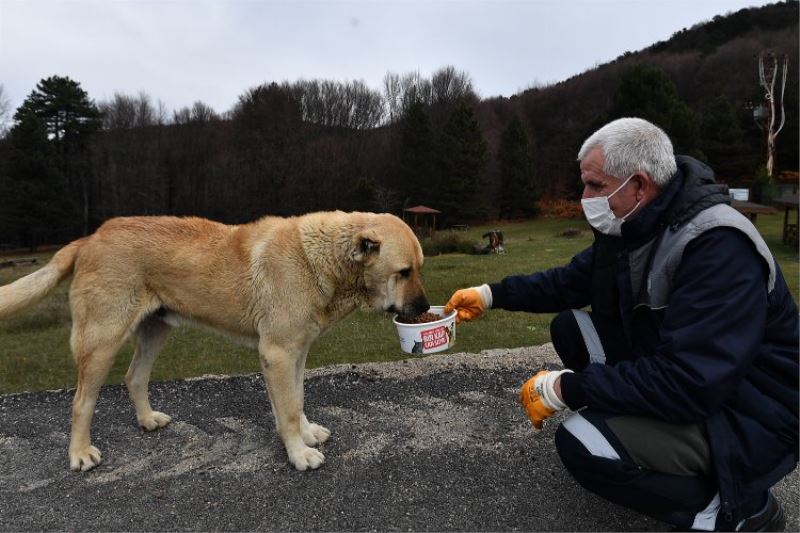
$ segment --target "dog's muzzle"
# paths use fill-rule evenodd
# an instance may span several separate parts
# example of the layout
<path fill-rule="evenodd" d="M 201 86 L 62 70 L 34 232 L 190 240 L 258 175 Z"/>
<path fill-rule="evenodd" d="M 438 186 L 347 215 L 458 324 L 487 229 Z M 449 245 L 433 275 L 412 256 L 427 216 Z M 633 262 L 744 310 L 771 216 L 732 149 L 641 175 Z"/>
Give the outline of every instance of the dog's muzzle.
<path fill-rule="evenodd" d="M 386 309 L 386 312 L 393 313 L 407 317 L 415 317 L 420 314 L 426 312 L 430 307 L 429 303 L 425 297 L 425 295 L 417 298 L 398 309 L 394 304 L 393 304 Z"/>
<path fill-rule="evenodd" d="M 403 307 L 404 315 L 409 316 L 416 316 L 427 311 L 430 307 L 429 303 L 425 296 L 420 296 L 404 306 Z"/>

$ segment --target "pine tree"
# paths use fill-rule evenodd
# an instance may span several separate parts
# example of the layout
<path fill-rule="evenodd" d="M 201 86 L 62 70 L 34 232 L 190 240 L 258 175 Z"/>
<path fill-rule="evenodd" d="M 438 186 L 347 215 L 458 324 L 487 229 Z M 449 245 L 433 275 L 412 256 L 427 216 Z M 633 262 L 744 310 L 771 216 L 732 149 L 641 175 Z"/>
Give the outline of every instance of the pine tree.
<path fill-rule="evenodd" d="M 8 159 L 5 170 L 7 176 L 4 185 L 2 208 L 0 210 L 0 219 L 8 234 L 15 234 L 18 242 L 26 246 L 32 251 L 61 225 L 71 209 L 62 174 L 55 163 L 57 158 L 53 144 L 49 141 L 46 125 L 30 112 L 15 117 L 17 123 L 10 131 L 8 139 Z"/>
<path fill-rule="evenodd" d="M 374 182 L 368 178 L 362 177 L 357 180 L 355 187 L 352 192 L 353 196 L 353 209 L 357 211 L 371 211 L 375 210 L 376 198 L 376 188 Z"/>
<path fill-rule="evenodd" d="M 663 129 L 670 137 L 677 153 L 682 153 L 700 155 L 698 148 L 700 121 L 696 114 L 679 97 L 674 82 L 662 69 L 645 65 L 638 65 L 625 73 L 618 89 L 613 98 L 613 103 L 610 113 L 610 119 L 625 117 L 637 117 L 650 121 Z"/>
<path fill-rule="evenodd" d="M 100 114 L 94 102 L 90 100 L 87 93 L 81 88 L 79 83 L 74 81 L 67 77 L 53 76 L 40 81 L 35 89 L 26 99 L 14 115 L 14 120 L 18 121 L 26 114 L 31 113 L 44 123 L 50 139 L 63 144 L 63 146 L 56 145 L 61 149 L 71 143 L 75 144 L 84 139 L 88 135 L 98 130 L 100 125 Z"/>
<path fill-rule="evenodd" d="M 484 201 L 479 194 L 483 189 L 487 154 L 487 146 L 476 118 L 472 109 L 463 102 L 454 109 L 444 127 L 438 143 L 438 164 L 439 182 L 435 187 L 439 207 L 451 221 L 462 221 L 485 218 L 486 208 Z"/>
<path fill-rule="evenodd" d="M 741 171 L 737 169 L 748 168 L 747 163 L 750 157 L 747 148 L 744 133 L 736 109 L 726 96 L 718 96 L 709 109 L 703 114 L 701 132 L 703 153 L 708 157 L 708 162 L 718 175 L 727 178 L 737 178 Z"/>
<path fill-rule="evenodd" d="M 15 128 L 21 127 L 26 131 L 33 127 L 32 122 L 34 118 L 46 133 L 46 139 L 53 149 L 55 164 L 63 181 L 59 190 L 66 192 L 61 205 L 73 206 L 73 212 L 60 221 L 60 226 L 66 228 L 82 226 L 84 235 L 89 232 L 89 199 L 90 173 L 89 150 L 91 137 L 98 131 L 101 125 L 100 114 L 94 103 L 78 83 L 67 77 L 52 76 L 39 82 L 14 115 Z M 34 149 L 23 142 L 16 147 L 20 150 Z M 22 178 L 17 171 L 12 177 Z"/>
<path fill-rule="evenodd" d="M 408 108 L 402 123 L 398 178 L 399 188 L 406 204 L 437 204 L 437 196 L 431 186 L 434 175 L 434 145 L 430 122 L 425 106 L 422 102 L 416 101 Z"/>
<path fill-rule="evenodd" d="M 508 218 L 521 215 L 530 216 L 535 212 L 535 203 L 538 193 L 534 179 L 527 135 L 518 117 L 515 114 L 503 132 L 498 155 L 500 172 L 501 194 L 500 216 Z"/>

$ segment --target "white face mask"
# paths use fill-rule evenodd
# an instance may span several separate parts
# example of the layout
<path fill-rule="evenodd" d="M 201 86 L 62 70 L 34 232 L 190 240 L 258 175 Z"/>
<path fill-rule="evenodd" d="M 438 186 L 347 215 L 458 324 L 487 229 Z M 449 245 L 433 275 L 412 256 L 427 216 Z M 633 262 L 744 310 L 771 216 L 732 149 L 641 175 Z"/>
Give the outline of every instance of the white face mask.
<path fill-rule="evenodd" d="M 608 199 L 622 189 L 635 174 L 632 174 L 613 192 L 609 195 L 581 200 L 583 210 L 589 224 L 602 233 L 608 235 L 617 236 L 621 236 L 621 226 L 630 215 L 637 209 L 641 202 L 639 200 L 634 208 L 621 218 L 616 217 L 611 208 Z"/>

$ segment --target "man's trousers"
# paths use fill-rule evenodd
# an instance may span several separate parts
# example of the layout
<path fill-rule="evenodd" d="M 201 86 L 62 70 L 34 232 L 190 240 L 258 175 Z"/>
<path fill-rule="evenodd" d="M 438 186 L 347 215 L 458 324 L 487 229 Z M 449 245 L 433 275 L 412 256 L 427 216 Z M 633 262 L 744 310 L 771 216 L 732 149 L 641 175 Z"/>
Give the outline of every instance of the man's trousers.
<path fill-rule="evenodd" d="M 704 428 L 696 424 L 680 425 L 672 424 L 653 418 L 608 413 L 586 408 L 570 416 L 557 430 L 555 441 L 558 452 L 566 468 L 582 486 L 613 502 L 682 528 L 705 530 L 736 527 L 718 520 L 720 501 L 714 477 L 709 447 Z M 570 310 L 558 314 L 551 323 L 551 337 L 555 348 L 565 367 L 579 373 L 590 363 L 614 365 L 632 353 L 623 334 L 617 325 L 600 320 L 585 311 Z M 765 502 L 753 502 L 752 509 L 743 509 L 745 517 L 758 512 Z"/>

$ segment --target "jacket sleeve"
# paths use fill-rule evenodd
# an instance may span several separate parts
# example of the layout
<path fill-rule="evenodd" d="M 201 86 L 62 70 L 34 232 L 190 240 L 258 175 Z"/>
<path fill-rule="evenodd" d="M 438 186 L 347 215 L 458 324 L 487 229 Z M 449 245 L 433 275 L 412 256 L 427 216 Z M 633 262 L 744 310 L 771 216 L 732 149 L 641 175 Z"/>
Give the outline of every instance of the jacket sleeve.
<path fill-rule="evenodd" d="M 659 330 L 659 343 L 655 354 L 610 366 L 592 363 L 581 373 L 562 376 L 561 388 L 566 402 L 573 410 L 585 405 L 610 412 L 649 415 L 674 423 L 691 423 L 704 419 L 732 395 L 741 382 L 758 350 L 764 334 L 767 315 L 767 266 L 745 234 L 731 228 L 717 228 L 701 234 L 688 245 L 674 278 L 669 304 Z"/>
<path fill-rule="evenodd" d="M 504 278 L 501 282 L 490 285 L 493 300 L 492 307 L 513 311 L 544 312 L 557 312 L 567 309 L 584 307 L 590 303 L 591 293 L 591 269 L 593 252 L 591 247 L 577 254 L 568 265 L 529 275 L 517 275 Z"/>

